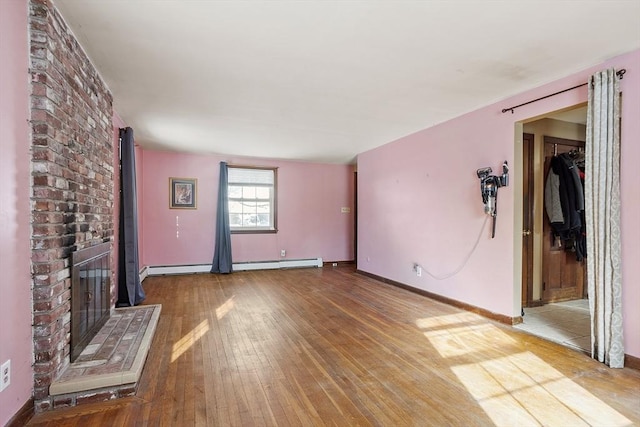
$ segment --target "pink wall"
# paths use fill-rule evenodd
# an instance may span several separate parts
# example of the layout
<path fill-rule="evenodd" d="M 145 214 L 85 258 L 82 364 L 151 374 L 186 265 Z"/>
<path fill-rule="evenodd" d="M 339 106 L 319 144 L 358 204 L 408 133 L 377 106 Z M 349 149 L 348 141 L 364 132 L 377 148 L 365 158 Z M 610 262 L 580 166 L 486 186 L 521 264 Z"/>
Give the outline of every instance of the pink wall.
<path fill-rule="evenodd" d="M 233 262 L 274 260 L 281 259 L 280 250 L 285 249 L 287 253 L 286 259 L 322 257 L 324 261 L 353 260 L 353 170 L 352 166 L 292 162 L 250 158 L 224 158 L 219 156 L 143 150 L 142 155 L 142 179 L 137 180 L 143 204 L 141 216 L 143 225 L 142 240 L 143 255 L 141 264 L 146 266 L 203 264 L 210 263 L 213 256 L 217 190 L 219 175 L 219 161 L 226 161 L 230 164 L 278 167 L 278 234 L 266 234 L 232 235 Z M 198 178 L 197 210 L 169 209 L 169 177 L 181 177 Z M 341 213 L 341 207 L 348 207 L 352 209 L 351 213 Z"/>
<path fill-rule="evenodd" d="M 411 135 L 358 156 L 359 206 L 358 269 L 508 316 L 519 316 L 519 282 L 514 283 L 514 228 L 516 213 L 514 209 L 514 180 L 509 187 L 500 189 L 496 238 L 491 240 L 488 222 L 476 250 L 464 269 L 449 279 L 438 281 L 425 274 L 418 278 L 412 270 L 414 261 L 438 276 L 456 270 L 472 248 L 485 218 L 482 208 L 476 169 L 489 166 L 497 173 L 503 160 L 507 160 L 514 171 L 514 135 L 515 123 L 553 111 L 586 102 L 587 93 L 586 86 L 515 110 L 515 114 L 502 114 L 501 109 L 586 82 L 593 72 L 609 67 L 626 68 L 627 73 L 621 83 L 623 98 L 622 159 L 621 166 L 624 324 L 626 353 L 640 358 L 640 273 L 640 221 L 640 146 L 638 142 L 640 128 L 640 50 L 610 60 L 600 65 Z"/>
<path fill-rule="evenodd" d="M 143 216 L 144 207 L 142 194 L 143 190 L 143 185 L 141 177 L 143 176 L 143 164 L 144 152 L 141 147 L 135 145 L 136 176 L 137 204 L 139 221 L 138 222 L 138 232 L 139 238 L 138 245 L 140 269 L 144 266 L 143 262 L 144 256 L 143 239 L 145 223 L 141 220 Z M 135 139 L 135 131 L 134 133 L 134 141 Z"/>
<path fill-rule="evenodd" d="M 31 397 L 33 384 L 32 361 L 30 244 L 30 189 L 29 119 L 28 104 L 29 99 L 28 72 L 27 8 L 27 2 L 22 0 L 0 1 L 0 105 L 0 180 L 3 184 L 0 188 L 0 269 L 2 273 L 0 307 L 0 357 L 0 364 L 11 358 L 11 385 L 0 394 L 0 425 L 4 425 Z"/>

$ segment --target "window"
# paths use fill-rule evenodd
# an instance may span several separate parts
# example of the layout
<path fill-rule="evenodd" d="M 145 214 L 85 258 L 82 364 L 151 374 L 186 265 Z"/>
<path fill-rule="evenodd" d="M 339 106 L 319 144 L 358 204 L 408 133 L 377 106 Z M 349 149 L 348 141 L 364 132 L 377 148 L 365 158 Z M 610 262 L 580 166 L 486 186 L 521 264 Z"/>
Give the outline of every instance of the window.
<path fill-rule="evenodd" d="M 277 232 L 276 219 L 276 168 L 263 168 L 228 166 L 228 193 L 230 228 L 232 232 Z"/>

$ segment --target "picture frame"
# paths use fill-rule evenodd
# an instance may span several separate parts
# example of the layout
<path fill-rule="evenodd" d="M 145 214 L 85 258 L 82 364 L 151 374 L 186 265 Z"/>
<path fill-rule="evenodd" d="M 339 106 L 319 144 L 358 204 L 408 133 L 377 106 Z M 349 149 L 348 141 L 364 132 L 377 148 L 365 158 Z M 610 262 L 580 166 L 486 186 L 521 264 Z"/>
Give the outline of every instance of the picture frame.
<path fill-rule="evenodd" d="M 169 209 L 197 209 L 197 179 L 193 178 L 186 178 L 170 177 L 169 180 L 170 194 Z"/>

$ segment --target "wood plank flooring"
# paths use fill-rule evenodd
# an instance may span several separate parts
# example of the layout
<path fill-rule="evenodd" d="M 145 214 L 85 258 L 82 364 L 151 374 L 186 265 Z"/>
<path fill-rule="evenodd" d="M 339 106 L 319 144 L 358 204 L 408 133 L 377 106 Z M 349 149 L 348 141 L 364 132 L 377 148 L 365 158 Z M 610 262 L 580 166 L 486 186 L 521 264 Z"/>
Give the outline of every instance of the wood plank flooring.
<path fill-rule="evenodd" d="M 628 369 L 612 370 L 582 354 L 514 329 L 355 273 L 352 267 L 243 272 L 228 275 L 196 275 L 153 277 L 145 279 L 146 304 L 163 304 L 161 317 L 136 396 L 104 403 L 87 405 L 36 415 L 28 424 L 34 426 L 326 426 L 395 426 L 590 425 L 607 426 L 640 424 L 640 372 Z"/>

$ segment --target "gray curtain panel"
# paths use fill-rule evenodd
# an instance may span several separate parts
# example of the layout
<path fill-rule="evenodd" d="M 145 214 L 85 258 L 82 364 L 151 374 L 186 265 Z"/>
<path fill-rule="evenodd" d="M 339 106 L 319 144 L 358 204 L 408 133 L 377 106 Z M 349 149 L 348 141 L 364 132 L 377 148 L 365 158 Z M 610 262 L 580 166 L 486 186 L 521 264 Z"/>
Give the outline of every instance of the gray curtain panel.
<path fill-rule="evenodd" d="M 135 156 L 135 150 L 133 132 L 132 128 L 128 127 L 119 130 L 120 140 L 120 184 L 119 249 L 118 300 L 118 306 L 132 306 L 140 304 L 146 297 L 140 281 L 139 270 L 138 237 L 138 225 Z"/>
<path fill-rule="evenodd" d="M 585 167 L 585 189 L 587 252 L 587 274 L 591 323 L 592 357 L 614 368 L 622 368 L 624 364 L 623 329 L 622 320 L 622 299 L 620 209 L 620 96 L 618 76 L 613 68 L 593 74 L 589 90 Z"/>
<path fill-rule="evenodd" d="M 232 272 L 232 256 L 229 217 L 228 198 L 228 171 L 226 162 L 221 162 L 217 207 L 216 230 L 214 255 L 212 264 L 211 273 L 221 273 L 226 274 Z"/>

